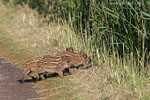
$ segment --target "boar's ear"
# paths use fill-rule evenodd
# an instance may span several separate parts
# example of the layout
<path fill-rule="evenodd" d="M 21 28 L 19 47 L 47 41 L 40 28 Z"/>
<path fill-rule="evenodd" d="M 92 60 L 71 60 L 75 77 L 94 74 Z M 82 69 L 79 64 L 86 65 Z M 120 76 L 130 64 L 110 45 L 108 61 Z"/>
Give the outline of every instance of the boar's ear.
<path fill-rule="evenodd" d="M 66 47 L 66 51 L 74 53 L 74 49 L 71 47 L 67 48 Z"/>
<path fill-rule="evenodd" d="M 62 59 L 62 61 L 69 61 L 69 57 L 67 56 L 63 56 Z"/>

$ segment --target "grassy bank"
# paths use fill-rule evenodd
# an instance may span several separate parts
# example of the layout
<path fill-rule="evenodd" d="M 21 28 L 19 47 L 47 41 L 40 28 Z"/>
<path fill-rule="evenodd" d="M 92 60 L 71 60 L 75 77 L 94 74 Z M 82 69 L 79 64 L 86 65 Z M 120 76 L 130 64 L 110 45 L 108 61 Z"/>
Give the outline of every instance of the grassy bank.
<path fill-rule="evenodd" d="M 6 27 L 2 26 L 5 24 L 3 23 L 9 23 L 10 20 L 12 20 L 16 11 L 16 9 L 15 8 L 7 10 L 6 10 L 7 8 L 3 5 L 4 4 L 0 2 L 1 9 L 0 10 L 1 11 L 0 16 L 0 56 L 5 58 L 11 61 L 13 61 L 13 63 L 14 63 L 18 66 L 23 66 L 21 65 L 25 62 L 24 61 L 30 58 L 35 56 L 35 55 L 28 51 L 28 50 L 18 43 L 17 42 L 17 41 L 10 36 Z"/>
<path fill-rule="evenodd" d="M 5 58 L 9 60 L 14 62 L 17 66 L 22 66 L 23 62 L 28 59 L 34 56 L 33 54 L 32 54 L 24 48 L 21 46 L 16 42 L 8 35 L 6 30 L 0 29 L 0 56 Z"/>
<path fill-rule="evenodd" d="M 58 77 L 49 77 L 48 79 L 36 83 L 34 86 L 40 88 L 39 93 L 45 95 L 45 100 L 51 100 L 49 99 L 56 100 L 105 100 L 103 99 L 112 100 L 148 100 L 150 97 L 149 95 L 150 91 L 149 77 L 146 76 L 146 72 L 144 68 L 139 72 L 139 65 L 137 64 L 143 65 L 143 58 L 139 56 L 138 61 L 134 59 L 133 54 L 128 55 L 122 58 L 121 59 L 115 51 L 112 55 L 109 54 L 109 50 L 107 49 L 105 44 L 99 48 L 95 47 L 92 43 L 92 37 L 84 36 L 89 38 L 83 38 L 75 34 L 72 28 L 64 21 L 59 21 L 51 23 L 48 25 L 42 22 L 42 18 L 36 11 L 32 10 L 26 5 L 23 7 L 18 7 L 13 9 L 6 6 L 0 6 L 0 38 L 0 51 L 2 56 L 8 58 L 16 63 L 22 64 L 26 60 L 32 57 L 38 56 L 42 56 L 47 54 L 54 55 L 59 51 L 65 50 L 66 47 L 74 47 L 76 52 L 82 50 L 93 56 L 93 62 L 92 60 L 93 65 L 88 69 L 80 69 L 71 75 L 67 75 L 62 79 Z"/>

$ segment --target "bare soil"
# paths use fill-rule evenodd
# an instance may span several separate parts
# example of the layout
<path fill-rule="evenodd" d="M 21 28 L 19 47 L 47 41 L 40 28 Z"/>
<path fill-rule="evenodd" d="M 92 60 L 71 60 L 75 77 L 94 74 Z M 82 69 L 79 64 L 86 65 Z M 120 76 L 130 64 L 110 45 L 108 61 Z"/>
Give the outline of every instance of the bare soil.
<path fill-rule="evenodd" d="M 36 92 L 37 89 L 33 88 L 33 84 L 34 84 L 29 78 L 27 81 L 26 79 L 24 84 L 20 83 L 21 82 L 20 78 L 21 78 L 22 71 L 21 69 L 16 67 L 11 64 L 12 63 L 5 60 L 2 58 L 0 58 L 0 100 L 41 100 L 41 96 L 38 94 Z"/>

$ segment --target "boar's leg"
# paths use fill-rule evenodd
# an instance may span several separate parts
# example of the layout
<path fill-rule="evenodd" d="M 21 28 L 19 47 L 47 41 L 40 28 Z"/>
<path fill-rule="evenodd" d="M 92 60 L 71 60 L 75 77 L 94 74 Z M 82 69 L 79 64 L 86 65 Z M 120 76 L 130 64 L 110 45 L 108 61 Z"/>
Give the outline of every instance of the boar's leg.
<path fill-rule="evenodd" d="M 63 77 L 63 72 L 60 70 L 56 70 L 56 73 L 61 77 Z"/>

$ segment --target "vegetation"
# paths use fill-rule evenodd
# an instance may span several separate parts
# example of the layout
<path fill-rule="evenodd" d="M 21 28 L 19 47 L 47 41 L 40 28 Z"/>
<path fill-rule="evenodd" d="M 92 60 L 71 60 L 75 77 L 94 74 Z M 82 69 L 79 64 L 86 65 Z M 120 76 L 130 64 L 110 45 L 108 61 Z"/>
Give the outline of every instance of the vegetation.
<path fill-rule="evenodd" d="M 150 34 L 149 36 L 150 29 L 148 28 L 150 15 L 149 8 L 150 1 L 148 0 L 103 0 L 102 1 L 98 0 L 35 0 L 37 1 L 29 0 L 5 0 L 3 1 L 8 2 L 12 5 L 16 5 L 21 4 L 21 10 L 15 10 L 16 17 L 9 17 L 14 20 L 5 18 L 3 28 L 7 29 L 9 36 L 11 37 L 30 51 L 35 53 L 36 56 L 41 56 L 47 54 L 54 55 L 58 51 L 70 46 L 74 47 L 78 51 L 83 50 L 93 57 L 92 60 L 93 67 L 85 70 L 80 70 L 72 75 L 64 78 L 66 79 L 50 78 L 46 81 L 38 82 L 37 86 L 41 88 L 40 93 L 46 94 L 46 99 L 50 98 L 54 98 L 54 100 L 71 99 L 87 100 L 106 99 L 116 100 L 125 99 L 135 99 L 142 100 L 149 99 L 150 88 L 148 75 L 149 75 L 149 53 L 150 45 L 149 47 L 150 40 L 149 42 Z M 51 94 L 53 90 L 57 93 Z M 9 12 L 9 9 L 5 11 Z M 52 83 L 52 86 L 48 85 Z M 9 21 L 7 23 L 6 19 Z"/>
<path fill-rule="evenodd" d="M 32 53 L 18 43 L 9 35 L 7 30 L 5 28 L 1 27 L 0 28 L 0 56 L 3 57 L 7 58 L 7 60 L 11 60 L 13 62 L 18 66 L 21 66 L 25 60 L 26 60 L 37 55 L 31 54 Z M 14 17 L 13 13 L 17 10 L 15 9 L 9 10 L 7 13 L 3 12 L 2 8 L 0 11 L 2 11 L 2 13 L 0 13 L 0 25 L 3 25 L 4 22 L 7 22 Z M 2 6 L 1 4 L 0 2 L 0 6 Z"/>
<path fill-rule="evenodd" d="M 92 37 L 93 41 L 99 49 L 99 47 L 104 44 L 103 43 L 105 40 L 106 45 L 109 45 L 108 48 L 112 49 L 112 44 L 116 47 L 119 52 L 119 54 L 123 54 L 123 48 L 127 53 L 134 52 L 136 55 L 136 49 L 142 52 L 144 48 L 143 47 L 149 49 L 149 35 L 150 29 L 148 28 L 149 24 L 149 16 L 150 18 L 149 11 L 150 6 L 149 8 L 150 1 L 140 0 L 131 0 L 133 1 L 125 0 L 101 0 L 103 1 L 95 0 L 59 0 L 55 1 L 49 0 L 39 0 L 35 1 L 29 0 L 10 0 L 11 3 L 16 4 L 14 5 L 19 4 L 23 5 L 24 3 L 29 5 L 32 9 L 36 9 L 39 13 L 44 15 L 49 21 L 52 19 L 56 18 L 56 21 L 59 17 L 60 18 L 64 19 L 73 23 L 75 29 L 78 29 L 77 33 L 81 33 L 83 34 L 86 32 Z M 10 1 L 8 0 L 3 0 L 6 1 Z"/>

